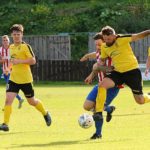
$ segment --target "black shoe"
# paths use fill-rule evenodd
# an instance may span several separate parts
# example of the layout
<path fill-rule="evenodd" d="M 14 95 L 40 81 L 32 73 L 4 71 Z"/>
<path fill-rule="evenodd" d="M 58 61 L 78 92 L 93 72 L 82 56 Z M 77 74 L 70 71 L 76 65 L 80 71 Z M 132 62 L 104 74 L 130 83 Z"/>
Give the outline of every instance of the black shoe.
<path fill-rule="evenodd" d="M 47 112 L 47 113 L 44 117 L 45 121 L 48 127 L 49 125 L 50 127 L 52 120 L 51 122 L 51 118 L 49 112 Z"/>
<path fill-rule="evenodd" d="M 93 140 L 102 138 L 102 135 L 97 135 L 95 132 L 92 137 L 89 139 L 92 139 Z"/>
<path fill-rule="evenodd" d="M 113 106 L 109 106 L 111 107 L 111 111 L 109 112 L 107 112 L 106 121 L 106 122 L 110 122 L 112 118 L 112 114 L 115 110 L 116 108 Z"/>
<path fill-rule="evenodd" d="M 93 117 L 94 121 L 99 121 L 103 119 L 102 112 L 97 112 L 95 113 L 94 113 Z"/>
<path fill-rule="evenodd" d="M 9 131 L 9 129 L 8 125 L 7 125 L 3 123 L 3 124 L 0 125 L 0 130 L 7 131 Z"/>

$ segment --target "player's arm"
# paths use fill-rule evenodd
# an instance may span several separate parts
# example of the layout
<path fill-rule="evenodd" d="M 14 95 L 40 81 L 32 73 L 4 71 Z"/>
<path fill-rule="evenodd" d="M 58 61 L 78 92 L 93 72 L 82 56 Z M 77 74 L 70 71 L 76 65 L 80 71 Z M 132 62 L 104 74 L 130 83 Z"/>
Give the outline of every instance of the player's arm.
<path fill-rule="evenodd" d="M 150 56 L 148 56 L 146 63 L 145 76 L 148 76 L 149 71 L 150 67 Z"/>
<path fill-rule="evenodd" d="M 22 64 L 34 65 L 36 62 L 35 56 L 30 45 L 26 44 L 25 51 L 26 59 L 21 59 L 11 58 L 11 62 L 13 65 Z"/>
<path fill-rule="evenodd" d="M 32 58 L 22 59 L 14 59 L 16 58 L 11 59 L 11 62 L 13 65 L 22 64 L 34 65 L 36 62 L 36 61 L 35 57 L 30 57 Z"/>
<path fill-rule="evenodd" d="M 104 72 L 106 72 L 104 73 L 113 71 L 114 67 L 112 66 L 106 66 L 104 65 L 106 60 L 107 59 L 101 59 L 101 63 L 95 63 L 93 66 L 92 71 L 90 75 L 92 79 L 99 73 L 97 72 L 101 72 L 99 71 Z"/>
<path fill-rule="evenodd" d="M 92 53 L 85 54 L 80 60 L 81 62 L 85 61 L 89 59 L 95 59 L 96 57 L 96 52 L 92 52 Z"/>
<path fill-rule="evenodd" d="M 7 59 L 4 59 L 3 56 L 0 55 L 0 62 L 1 64 L 7 61 Z"/>
<path fill-rule="evenodd" d="M 142 39 L 147 36 L 150 35 L 150 30 L 146 30 L 144 31 L 136 34 L 132 34 L 131 39 L 132 41 L 136 41 Z"/>
<path fill-rule="evenodd" d="M 0 47 L 0 62 L 1 64 L 7 61 L 5 60 L 7 59 L 4 59 L 1 53 L 3 52 L 1 52 L 2 50 Z"/>
<path fill-rule="evenodd" d="M 105 64 L 106 58 L 104 59 L 101 58 L 100 61 L 100 63 L 98 63 L 94 64 L 92 72 L 93 71 L 95 74 L 101 71 L 107 73 L 105 72 L 110 72 L 115 68 L 112 66 L 106 66 Z"/>

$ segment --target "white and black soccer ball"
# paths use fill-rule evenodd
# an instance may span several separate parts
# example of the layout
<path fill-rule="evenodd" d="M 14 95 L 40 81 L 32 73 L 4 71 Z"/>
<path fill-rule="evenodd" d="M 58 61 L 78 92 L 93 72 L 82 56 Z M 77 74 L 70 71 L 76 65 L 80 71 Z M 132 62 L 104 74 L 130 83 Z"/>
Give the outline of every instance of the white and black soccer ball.
<path fill-rule="evenodd" d="M 79 125 L 83 128 L 86 129 L 92 126 L 94 121 L 93 122 L 93 118 L 92 115 L 85 113 L 81 115 L 80 116 L 78 120 Z"/>

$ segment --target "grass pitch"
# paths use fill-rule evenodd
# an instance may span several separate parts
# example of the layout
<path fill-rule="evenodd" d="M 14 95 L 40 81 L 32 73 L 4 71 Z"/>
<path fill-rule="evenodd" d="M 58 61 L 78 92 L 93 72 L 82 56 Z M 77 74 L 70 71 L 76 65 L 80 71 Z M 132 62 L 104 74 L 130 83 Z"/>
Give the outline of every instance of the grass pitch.
<path fill-rule="evenodd" d="M 127 87 L 121 90 L 119 94 L 112 104 L 116 106 L 116 111 L 114 112 L 112 121 L 109 124 L 104 121 L 103 132 L 103 138 L 99 140 L 89 140 L 90 136 L 94 133 L 95 129 L 93 125 L 90 129 L 82 129 L 78 124 L 78 119 L 79 115 L 85 112 L 82 107 L 84 101 L 87 95 L 92 88 L 92 86 L 82 85 L 66 85 L 62 86 L 56 85 L 55 86 L 46 84 L 48 85 L 35 85 L 35 93 L 36 97 L 42 100 L 46 108 L 50 111 L 52 118 L 52 125 L 49 127 L 47 127 L 41 114 L 37 110 L 32 107 L 28 105 L 26 101 L 23 103 L 23 107 L 21 109 L 17 109 L 18 103 L 17 99 L 13 102 L 13 111 L 12 113 L 9 128 L 10 126 L 10 132 L 0 132 L 0 149 L 21 150 L 88 150 L 148 150 L 150 146 L 150 103 L 143 105 L 139 105 L 134 102 L 132 95 L 130 91 Z M 0 90 L 0 98 L 1 96 L 0 107 L 1 110 L 4 104 L 5 94 L 5 87 L 1 85 Z M 150 86 L 148 83 L 144 88 L 144 92 L 150 92 Z M 0 109 L 0 121 L 3 122 L 3 113 Z M 21 96 L 23 94 L 20 92 Z"/>

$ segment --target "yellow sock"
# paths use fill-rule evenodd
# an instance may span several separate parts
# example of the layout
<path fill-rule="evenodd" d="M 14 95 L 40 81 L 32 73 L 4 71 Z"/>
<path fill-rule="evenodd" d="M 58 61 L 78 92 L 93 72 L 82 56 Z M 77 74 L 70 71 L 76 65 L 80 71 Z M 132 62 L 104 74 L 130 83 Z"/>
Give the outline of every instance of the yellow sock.
<path fill-rule="evenodd" d="M 100 88 L 99 86 L 97 95 L 96 100 L 96 112 L 103 112 L 104 106 L 104 102 L 105 104 L 107 91 L 105 88 L 101 87 Z"/>
<path fill-rule="evenodd" d="M 150 96 L 148 95 L 144 95 L 144 102 L 146 103 L 150 102 Z"/>
<path fill-rule="evenodd" d="M 44 115 L 48 114 L 47 113 L 47 112 L 44 107 L 41 101 L 38 100 L 38 104 L 34 107 Z"/>
<path fill-rule="evenodd" d="M 5 105 L 4 108 L 4 123 L 8 125 L 10 117 L 12 111 L 12 107 L 9 105 Z"/>

